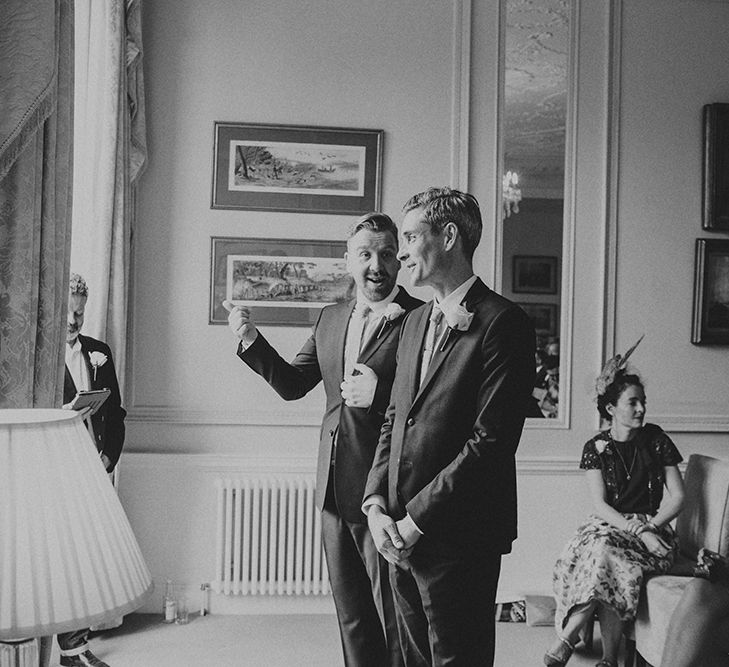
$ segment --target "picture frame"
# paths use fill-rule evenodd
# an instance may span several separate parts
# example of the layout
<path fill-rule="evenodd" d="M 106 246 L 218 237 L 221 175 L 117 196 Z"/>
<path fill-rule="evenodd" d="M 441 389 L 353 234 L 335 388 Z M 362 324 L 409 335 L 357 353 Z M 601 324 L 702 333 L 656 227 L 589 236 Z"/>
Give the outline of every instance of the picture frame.
<path fill-rule="evenodd" d="M 380 209 L 384 130 L 231 122 L 215 121 L 214 126 L 213 176 L 211 208 L 334 214 L 359 215 Z"/>
<path fill-rule="evenodd" d="M 692 343 L 698 345 L 729 345 L 729 239 L 699 239 L 695 243 L 695 268 L 693 310 Z"/>
<path fill-rule="evenodd" d="M 549 303 L 527 302 L 519 302 L 516 304 L 523 309 L 532 321 L 537 336 L 554 336 L 558 335 L 558 316 L 559 310 L 557 304 Z"/>
<path fill-rule="evenodd" d="M 703 123 L 702 228 L 709 231 L 729 231 L 729 103 L 715 103 L 703 106 Z"/>
<path fill-rule="evenodd" d="M 557 278 L 558 258 L 554 256 L 514 255 L 513 263 L 512 292 L 517 293 L 542 294 L 557 294 Z"/>
<path fill-rule="evenodd" d="M 310 326 L 314 324 L 322 307 L 329 304 L 350 299 L 355 295 L 354 283 L 346 268 L 344 257 L 346 241 L 221 237 L 211 237 L 211 255 L 209 324 L 227 324 L 228 313 L 222 304 L 227 298 L 236 304 L 248 306 L 257 325 Z"/>

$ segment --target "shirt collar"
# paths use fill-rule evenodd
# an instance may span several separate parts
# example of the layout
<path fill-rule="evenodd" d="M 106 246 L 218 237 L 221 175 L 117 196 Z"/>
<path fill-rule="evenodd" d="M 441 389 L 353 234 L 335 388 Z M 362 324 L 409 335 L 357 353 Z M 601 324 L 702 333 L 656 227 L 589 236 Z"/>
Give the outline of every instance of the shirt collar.
<path fill-rule="evenodd" d="M 454 308 L 461 304 L 470 289 L 477 279 L 477 275 L 473 275 L 460 285 L 452 292 L 446 296 L 443 300 L 440 301 L 434 296 L 434 304 L 438 306 L 443 312 L 452 312 Z"/>
<path fill-rule="evenodd" d="M 367 299 L 362 293 L 358 291 L 357 296 L 357 304 L 361 303 L 365 304 L 377 315 L 381 315 L 385 310 L 389 304 L 393 302 L 399 292 L 399 286 L 396 285 L 389 295 L 380 301 L 374 302 Z"/>
<path fill-rule="evenodd" d="M 75 340 L 74 344 L 70 346 L 67 345 L 68 350 L 73 353 L 81 351 L 81 344 L 79 339 L 78 336 Z"/>

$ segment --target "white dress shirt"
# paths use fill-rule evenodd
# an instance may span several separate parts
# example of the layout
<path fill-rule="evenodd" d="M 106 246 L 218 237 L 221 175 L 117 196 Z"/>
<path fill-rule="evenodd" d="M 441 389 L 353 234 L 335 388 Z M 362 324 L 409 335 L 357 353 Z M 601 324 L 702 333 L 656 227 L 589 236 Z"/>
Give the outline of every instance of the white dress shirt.
<path fill-rule="evenodd" d="M 399 290 L 397 285 L 386 298 L 377 302 L 373 302 L 367 299 L 362 292 L 358 291 L 357 300 L 348 324 L 347 335 L 345 340 L 344 359 L 344 378 L 352 375 L 352 369 L 358 358 L 363 345 L 374 334 L 382 319 L 388 306 L 398 294 Z M 364 312 L 364 318 L 361 317 Z"/>
<path fill-rule="evenodd" d="M 77 390 L 78 391 L 90 389 L 90 381 L 87 367 L 84 359 L 80 342 L 77 337 L 72 345 L 66 345 L 65 352 L 65 363 L 69 370 Z"/>

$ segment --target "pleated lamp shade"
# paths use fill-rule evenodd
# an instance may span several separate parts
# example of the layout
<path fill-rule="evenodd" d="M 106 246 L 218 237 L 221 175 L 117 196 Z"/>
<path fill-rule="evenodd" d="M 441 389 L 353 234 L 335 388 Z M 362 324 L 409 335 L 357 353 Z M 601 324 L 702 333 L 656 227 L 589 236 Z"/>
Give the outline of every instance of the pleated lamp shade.
<path fill-rule="evenodd" d="M 151 577 L 126 516 L 80 414 L 70 410 L 27 409 L 23 410 L 0 410 L 0 640 L 43 636 L 90 627 L 131 612 L 140 606 L 152 589 Z"/>

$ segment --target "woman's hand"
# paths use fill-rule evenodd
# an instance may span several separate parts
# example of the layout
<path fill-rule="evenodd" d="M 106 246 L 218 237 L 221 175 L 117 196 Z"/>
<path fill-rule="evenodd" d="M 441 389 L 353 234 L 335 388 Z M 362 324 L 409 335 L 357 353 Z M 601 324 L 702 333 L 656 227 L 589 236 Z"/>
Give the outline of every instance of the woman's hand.
<path fill-rule="evenodd" d="M 636 535 L 640 533 L 645 530 L 645 524 L 641 519 L 637 518 L 634 518 L 627 520 L 625 530 L 630 533 Z"/>
<path fill-rule="evenodd" d="M 645 531 L 638 535 L 645 545 L 648 551 L 653 554 L 662 557 L 666 556 L 671 550 L 670 545 L 658 535 L 655 532 Z"/>

